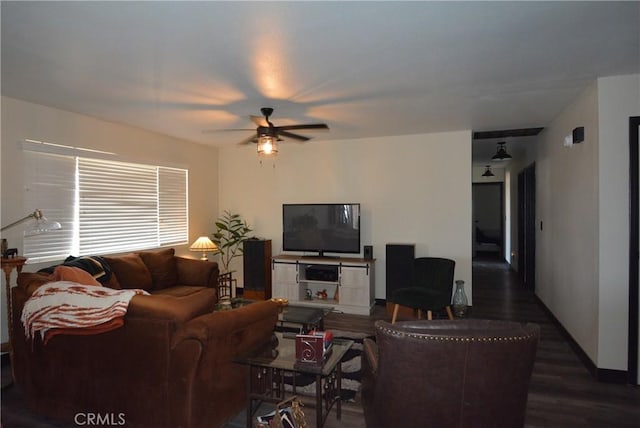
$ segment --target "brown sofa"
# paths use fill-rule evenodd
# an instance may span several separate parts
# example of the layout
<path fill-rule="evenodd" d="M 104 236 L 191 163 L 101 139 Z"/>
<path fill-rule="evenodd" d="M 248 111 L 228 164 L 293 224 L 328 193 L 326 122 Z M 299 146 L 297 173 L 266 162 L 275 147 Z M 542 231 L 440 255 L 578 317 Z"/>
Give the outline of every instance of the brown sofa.
<path fill-rule="evenodd" d="M 20 319 L 25 302 L 34 291 L 54 277 L 46 273 L 21 273 L 18 278 L 18 286 L 13 288 L 13 352 L 12 361 L 16 386 L 22 390 L 29 407 L 35 412 L 71 423 L 86 423 L 88 415 L 129 427 L 219 427 L 246 406 L 246 367 L 231 362 L 234 357 L 269 340 L 277 320 L 278 306 L 272 302 L 259 302 L 233 310 L 214 311 L 217 300 L 218 267 L 216 263 L 176 257 L 172 249 L 155 252 L 143 252 L 117 257 L 103 257 L 114 272 L 106 285 L 115 288 L 143 288 L 152 295 L 136 295 L 131 301 L 122 327 L 101 334 L 83 335 L 56 335 L 44 345 L 39 335 L 27 340 Z"/>

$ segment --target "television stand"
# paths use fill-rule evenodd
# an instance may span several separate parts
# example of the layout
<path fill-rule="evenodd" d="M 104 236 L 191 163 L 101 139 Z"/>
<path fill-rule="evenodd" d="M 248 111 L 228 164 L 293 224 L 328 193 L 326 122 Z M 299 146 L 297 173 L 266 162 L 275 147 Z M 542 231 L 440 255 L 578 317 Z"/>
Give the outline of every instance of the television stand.
<path fill-rule="evenodd" d="M 274 297 L 287 298 L 291 304 L 299 306 L 331 306 L 337 311 L 353 314 L 364 315 L 369 315 L 375 303 L 375 260 L 369 260 L 360 258 L 317 256 L 279 255 L 272 258 L 272 286 Z"/>
<path fill-rule="evenodd" d="M 340 256 L 325 256 L 323 252 L 321 252 L 317 255 L 306 255 L 300 256 L 300 258 L 307 259 L 340 259 Z"/>

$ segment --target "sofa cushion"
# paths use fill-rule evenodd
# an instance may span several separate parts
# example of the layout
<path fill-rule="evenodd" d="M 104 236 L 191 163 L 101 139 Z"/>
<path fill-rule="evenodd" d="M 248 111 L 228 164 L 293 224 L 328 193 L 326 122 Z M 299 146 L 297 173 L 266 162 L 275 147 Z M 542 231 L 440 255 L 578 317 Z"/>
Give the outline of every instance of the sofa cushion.
<path fill-rule="evenodd" d="M 138 253 L 150 272 L 152 279 L 152 289 L 162 289 L 173 286 L 177 283 L 178 273 L 174 255 L 176 251 L 172 248 L 169 248 L 158 251 L 144 251 Z"/>
<path fill-rule="evenodd" d="M 216 292 L 214 289 L 202 287 L 191 287 L 193 292 L 191 294 L 180 296 L 175 296 L 156 292 L 150 296 L 136 296 L 131 300 L 126 317 L 142 317 L 154 319 L 164 319 L 179 322 L 185 322 L 197 317 L 214 311 L 216 300 Z"/>
<path fill-rule="evenodd" d="M 178 297 L 182 297 L 191 295 L 197 293 L 201 292 L 205 287 L 194 286 L 186 285 L 178 285 L 164 289 L 153 290 L 151 294 L 156 295 L 162 295 Z"/>
<path fill-rule="evenodd" d="M 102 284 L 106 284 L 111 277 L 112 270 L 102 256 L 83 256 L 77 257 L 69 255 L 64 261 L 62 265 L 81 269 L 87 272 Z M 58 265 L 53 265 L 39 270 L 38 272 L 49 274 L 53 274 L 54 270 Z"/>
<path fill-rule="evenodd" d="M 56 266 L 53 272 L 53 277 L 55 281 L 68 281 L 78 283 L 84 285 L 102 286 L 102 284 L 86 271 L 77 267 L 73 267 L 69 266 L 60 265 Z"/>
<path fill-rule="evenodd" d="M 152 289 L 152 279 L 151 274 L 142 259 L 138 254 L 133 253 L 128 255 L 113 257 L 104 257 L 111 267 L 113 272 L 117 278 L 117 281 L 122 289 L 142 289 L 147 291 Z"/>

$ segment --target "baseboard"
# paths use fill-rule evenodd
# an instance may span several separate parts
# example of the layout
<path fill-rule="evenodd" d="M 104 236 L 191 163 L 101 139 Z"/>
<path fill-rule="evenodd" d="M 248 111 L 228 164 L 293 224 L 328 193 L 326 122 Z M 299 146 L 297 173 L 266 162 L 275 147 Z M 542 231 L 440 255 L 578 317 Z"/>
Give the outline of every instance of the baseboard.
<path fill-rule="evenodd" d="M 627 371 L 621 370 L 606 369 L 596 368 L 596 373 L 595 378 L 599 381 L 607 383 L 625 384 L 629 383 L 629 376 Z"/>
<path fill-rule="evenodd" d="M 375 305 L 380 306 L 386 306 L 386 299 L 375 299 Z"/>
<path fill-rule="evenodd" d="M 597 367 L 591 359 L 559 321 L 538 296 L 534 295 L 535 299 L 539 305 L 551 320 L 554 325 L 558 329 L 569 345 L 589 372 L 597 381 L 609 383 L 625 384 L 628 383 L 628 372 L 624 370 L 602 369 Z"/>

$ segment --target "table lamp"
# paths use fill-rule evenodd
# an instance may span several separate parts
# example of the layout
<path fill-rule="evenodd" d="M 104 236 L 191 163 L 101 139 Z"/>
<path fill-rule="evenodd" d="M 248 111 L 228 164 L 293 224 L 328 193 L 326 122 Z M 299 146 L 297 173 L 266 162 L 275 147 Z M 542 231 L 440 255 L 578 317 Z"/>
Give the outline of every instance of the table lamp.
<path fill-rule="evenodd" d="M 219 250 L 215 243 L 210 240 L 207 236 L 200 236 L 190 247 L 190 251 L 197 251 L 202 252 L 201 260 L 208 260 L 207 256 L 207 252 L 213 252 Z"/>

